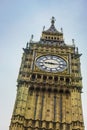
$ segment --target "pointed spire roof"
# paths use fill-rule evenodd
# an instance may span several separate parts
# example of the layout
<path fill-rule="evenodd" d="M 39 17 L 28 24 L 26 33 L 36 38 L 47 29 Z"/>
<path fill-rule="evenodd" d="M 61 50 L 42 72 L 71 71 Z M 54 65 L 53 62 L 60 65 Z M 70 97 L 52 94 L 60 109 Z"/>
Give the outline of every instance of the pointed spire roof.
<path fill-rule="evenodd" d="M 49 29 L 48 30 L 44 30 L 44 29 L 43 27 L 42 35 L 40 39 L 40 42 L 45 44 L 45 43 L 49 44 L 47 43 L 52 44 L 57 44 L 61 45 L 59 44 L 63 45 L 64 43 L 63 35 L 63 31 L 61 28 L 61 31 L 59 31 L 56 29 L 54 23 L 55 25 L 55 19 L 53 16 L 51 19 L 51 25 Z"/>
<path fill-rule="evenodd" d="M 47 34 L 62 34 L 62 33 L 58 31 L 55 27 L 55 24 L 54 26 L 56 19 L 55 21 L 55 17 L 52 16 L 51 21 L 51 25 L 49 29 L 44 31 L 43 32 Z"/>

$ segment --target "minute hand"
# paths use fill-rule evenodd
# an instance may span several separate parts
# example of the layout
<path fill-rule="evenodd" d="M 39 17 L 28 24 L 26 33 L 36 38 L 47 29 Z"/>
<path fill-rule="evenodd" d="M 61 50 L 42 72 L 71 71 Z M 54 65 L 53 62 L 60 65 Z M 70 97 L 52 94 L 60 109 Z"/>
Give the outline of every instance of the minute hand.
<path fill-rule="evenodd" d="M 66 64 L 58 64 L 56 65 L 61 65 L 66 66 Z"/>
<path fill-rule="evenodd" d="M 59 65 L 57 63 L 49 62 L 43 62 L 46 64 L 57 65 Z"/>
<path fill-rule="evenodd" d="M 61 65 L 66 66 L 65 64 L 56 63 L 50 62 L 44 62 L 47 64 L 57 65 Z"/>

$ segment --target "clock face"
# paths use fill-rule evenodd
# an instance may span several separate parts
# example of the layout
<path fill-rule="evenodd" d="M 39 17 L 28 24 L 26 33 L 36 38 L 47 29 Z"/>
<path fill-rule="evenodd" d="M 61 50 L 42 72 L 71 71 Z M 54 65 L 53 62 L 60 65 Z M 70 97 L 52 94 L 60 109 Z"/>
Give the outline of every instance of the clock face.
<path fill-rule="evenodd" d="M 42 56 L 36 59 L 36 66 L 38 66 L 41 70 L 49 72 L 60 72 L 64 71 L 67 67 L 67 65 L 66 61 L 58 56 L 52 55 L 46 55 Z"/>

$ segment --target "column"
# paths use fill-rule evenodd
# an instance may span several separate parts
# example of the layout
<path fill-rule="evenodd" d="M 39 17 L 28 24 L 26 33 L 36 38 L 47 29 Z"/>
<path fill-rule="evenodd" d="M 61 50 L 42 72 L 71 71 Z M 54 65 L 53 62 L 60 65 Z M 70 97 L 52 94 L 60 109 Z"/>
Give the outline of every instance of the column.
<path fill-rule="evenodd" d="M 65 92 L 62 96 L 62 122 L 65 123 L 66 121 L 66 96 Z M 68 104 L 67 103 L 67 105 L 68 105 Z"/>
<path fill-rule="evenodd" d="M 72 115 L 71 112 L 72 114 L 71 108 L 72 110 L 71 100 L 71 96 L 68 92 L 68 95 L 67 93 L 65 98 L 66 100 L 66 105 L 65 103 L 66 107 L 65 113 L 66 111 L 65 115 L 66 113 L 65 117 L 66 115 L 66 118 L 65 122 L 67 123 L 71 123 L 71 119 Z"/>
<path fill-rule="evenodd" d="M 47 92 L 44 92 L 44 100 L 43 109 L 42 116 L 42 120 L 45 121 L 46 120 L 46 116 L 47 106 L 47 95 L 48 97 Z"/>
<path fill-rule="evenodd" d="M 34 119 L 39 120 L 40 120 L 41 110 L 42 112 L 41 108 L 42 96 L 43 95 L 39 92 L 38 91 L 38 96 L 37 105 L 36 114 L 36 118 Z"/>
<path fill-rule="evenodd" d="M 56 96 L 56 111 L 55 120 L 56 122 L 60 122 L 60 97 L 58 93 Z"/>

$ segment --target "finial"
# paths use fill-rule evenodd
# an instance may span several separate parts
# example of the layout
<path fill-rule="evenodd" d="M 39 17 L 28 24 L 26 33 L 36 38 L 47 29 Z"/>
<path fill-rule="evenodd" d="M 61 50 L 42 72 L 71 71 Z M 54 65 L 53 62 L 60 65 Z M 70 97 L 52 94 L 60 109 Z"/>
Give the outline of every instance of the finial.
<path fill-rule="evenodd" d="M 27 41 L 26 48 L 28 48 L 28 43 Z"/>
<path fill-rule="evenodd" d="M 45 30 L 45 26 L 43 26 L 43 32 Z"/>
<path fill-rule="evenodd" d="M 31 36 L 30 43 L 31 43 L 34 36 L 33 37 L 33 33 Z"/>
<path fill-rule="evenodd" d="M 52 16 L 51 21 L 51 23 L 53 26 L 56 20 L 55 17 Z"/>
<path fill-rule="evenodd" d="M 77 48 L 77 54 L 78 52 L 78 46 Z"/>
<path fill-rule="evenodd" d="M 61 33 L 63 33 L 63 28 L 61 28 Z"/>
<path fill-rule="evenodd" d="M 75 44 L 75 39 L 72 39 L 72 43 Z"/>
<path fill-rule="evenodd" d="M 75 39 L 72 39 L 73 46 L 75 47 Z"/>

